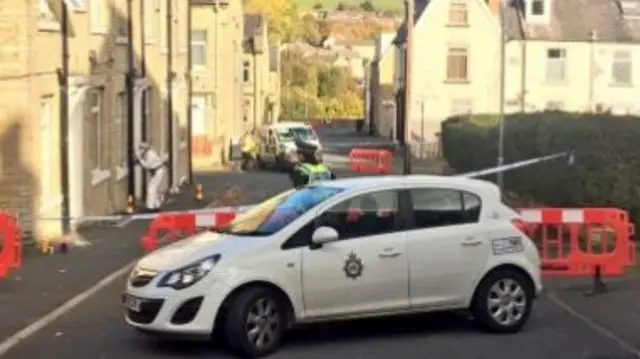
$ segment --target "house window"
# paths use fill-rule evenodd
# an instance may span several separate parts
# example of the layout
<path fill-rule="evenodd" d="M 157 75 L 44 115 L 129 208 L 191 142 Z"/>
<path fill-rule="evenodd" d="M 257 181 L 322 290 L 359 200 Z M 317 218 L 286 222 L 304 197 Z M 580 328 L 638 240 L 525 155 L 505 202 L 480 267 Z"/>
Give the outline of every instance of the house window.
<path fill-rule="evenodd" d="M 248 61 L 244 61 L 243 66 L 243 82 L 248 83 L 246 82 L 250 82 L 250 62 Z"/>
<path fill-rule="evenodd" d="M 121 165 L 127 163 L 127 150 L 126 152 L 128 136 L 127 115 L 127 99 L 126 92 L 120 92 L 117 97 L 117 102 L 115 110 L 115 116 L 116 128 L 117 132 L 115 138 L 119 142 L 117 146 L 120 150 L 119 149 L 118 161 Z"/>
<path fill-rule="evenodd" d="M 53 145 L 54 141 L 53 137 L 55 132 L 53 126 L 53 96 L 48 96 L 41 99 L 40 108 L 40 136 L 39 140 L 40 148 L 40 196 L 42 201 L 47 202 L 53 197 L 53 183 L 52 179 L 56 176 L 55 166 L 53 156 L 54 150 Z"/>
<path fill-rule="evenodd" d="M 91 0 L 90 9 L 90 15 L 91 25 L 92 31 L 97 32 L 106 32 L 108 24 L 107 25 L 108 14 L 107 16 L 109 10 L 106 3 L 106 0 Z"/>
<path fill-rule="evenodd" d="M 449 25 L 456 26 L 464 26 L 468 25 L 468 15 L 467 4 L 463 2 L 452 2 L 449 6 Z"/>
<path fill-rule="evenodd" d="M 612 68 L 612 80 L 613 84 L 618 85 L 630 85 L 632 82 L 632 56 L 630 51 L 624 50 L 614 51 L 613 55 Z"/>
<path fill-rule="evenodd" d="M 545 10 L 544 5 L 544 0 L 533 0 L 532 3 L 532 10 L 531 8 L 532 15 L 544 15 Z"/>
<path fill-rule="evenodd" d="M 102 161 L 102 145 L 104 136 L 102 131 L 103 125 L 103 115 L 102 111 L 103 99 L 103 89 L 93 89 L 89 95 L 89 115 L 88 119 L 90 123 L 86 126 L 90 129 L 87 134 L 87 138 L 88 142 L 86 147 L 89 151 L 89 157 L 93 169 L 101 169 Z"/>
<path fill-rule="evenodd" d="M 466 48 L 462 47 L 453 47 L 449 48 L 447 56 L 447 81 L 468 81 L 468 52 Z"/>
<path fill-rule="evenodd" d="M 192 61 L 192 65 L 206 66 L 207 52 L 207 34 L 206 30 L 193 30 L 191 33 L 191 41 Z"/>
<path fill-rule="evenodd" d="M 127 40 L 128 30 L 127 4 L 125 0 L 118 0 L 118 8 L 113 8 L 111 12 L 114 18 L 114 22 L 116 27 L 116 34 L 120 41 Z"/>
<path fill-rule="evenodd" d="M 546 79 L 549 82 L 560 82 L 565 81 L 566 77 L 565 63 L 566 61 L 566 50 L 558 48 L 552 48 L 547 50 L 547 56 Z"/>

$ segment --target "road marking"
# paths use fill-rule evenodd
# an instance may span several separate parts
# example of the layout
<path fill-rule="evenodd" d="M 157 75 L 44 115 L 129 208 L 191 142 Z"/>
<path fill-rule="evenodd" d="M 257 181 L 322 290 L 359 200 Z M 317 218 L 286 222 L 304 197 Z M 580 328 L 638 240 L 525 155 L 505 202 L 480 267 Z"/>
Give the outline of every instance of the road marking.
<path fill-rule="evenodd" d="M 576 310 L 549 291 L 547 295 L 553 303 L 566 312 L 601 335 L 615 342 L 626 351 L 638 358 L 640 358 L 640 350 L 628 341 L 617 335 L 612 331 L 590 319 Z"/>
<path fill-rule="evenodd" d="M 136 218 L 132 217 L 128 217 L 116 223 L 116 227 L 121 228 L 123 228 L 133 221 Z"/>
<path fill-rule="evenodd" d="M 120 277 L 127 273 L 140 259 L 135 259 L 124 266 L 108 275 L 91 287 L 72 298 L 51 312 L 25 327 L 0 343 L 0 358 L 18 344 L 32 336 L 67 313 L 74 309 L 101 290 L 111 284 Z M 128 221 L 121 228 L 135 218 L 126 218 L 123 222 Z M 210 208 L 215 202 L 215 200 L 206 206 Z M 121 223 L 117 226 L 120 227 Z"/>
<path fill-rule="evenodd" d="M 0 357 L 4 355 L 11 349 L 24 340 L 32 336 L 67 313 L 74 309 L 101 290 L 112 283 L 120 277 L 128 272 L 130 269 L 138 260 L 138 258 L 105 277 L 97 283 L 83 292 L 72 298 L 51 312 L 19 331 L 0 343 Z"/>

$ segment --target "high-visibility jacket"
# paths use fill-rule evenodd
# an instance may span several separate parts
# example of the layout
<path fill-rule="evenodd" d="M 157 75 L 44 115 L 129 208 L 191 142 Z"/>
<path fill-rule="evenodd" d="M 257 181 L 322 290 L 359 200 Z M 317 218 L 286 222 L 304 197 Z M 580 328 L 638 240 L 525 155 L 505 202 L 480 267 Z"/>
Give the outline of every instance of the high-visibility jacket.
<path fill-rule="evenodd" d="M 252 135 L 245 135 L 242 140 L 241 143 L 241 151 L 247 153 L 253 152 L 257 149 L 257 144 Z"/>
<path fill-rule="evenodd" d="M 315 181 L 335 179 L 335 176 L 331 170 L 325 165 L 321 163 L 313 164 L 304 162 L 296 165 L 293 170 L 292 177 L 292 181 L 294 182 L 294 186 L 299 187 Z"/>

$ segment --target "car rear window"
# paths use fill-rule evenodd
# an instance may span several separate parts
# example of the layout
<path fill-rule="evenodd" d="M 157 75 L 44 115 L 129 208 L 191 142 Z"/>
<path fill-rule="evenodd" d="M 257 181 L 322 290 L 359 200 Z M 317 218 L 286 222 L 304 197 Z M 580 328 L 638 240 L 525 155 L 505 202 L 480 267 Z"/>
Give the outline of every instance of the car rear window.
<path fill-rule="evenodd" d="M 420 228 L 430 228 L 471 223 L 476 223 L 479 219 L 482 206 L 480 197 L 469 192 L 462 191 L 451 189 L 435 188 L 411 189 L 410 192 L 413 206 L 414 222 L 415 227 Z"/>

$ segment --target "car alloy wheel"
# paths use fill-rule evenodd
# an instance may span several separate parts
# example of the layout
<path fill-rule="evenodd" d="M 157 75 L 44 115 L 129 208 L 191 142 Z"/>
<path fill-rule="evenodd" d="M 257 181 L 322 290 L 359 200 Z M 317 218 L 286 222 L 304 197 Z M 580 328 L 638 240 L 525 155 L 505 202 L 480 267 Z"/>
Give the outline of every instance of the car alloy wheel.
<path fill-rule="evenodd" d="M 272 300 L 268 298 L 259 298 L 252 306 L 247 314 L 245 326 L 246 334 L 249 342 L 259 350 L 264 350 L 273 346 L 278 339 L 279 334 L 281 330 L 282 319 L 277 308 L 277 304 Z"/>
<path fill-rule="evenodd" d="M 510 326 L 516 324 L 522 319 L 526 312 L 527 308 L 527 298 L 525 290 L 515 281 L 509 278 L 504 278 L 494 283 L 489 290 L 487 300 L 487 308 L 494 321 L 502 326 Z"/>

